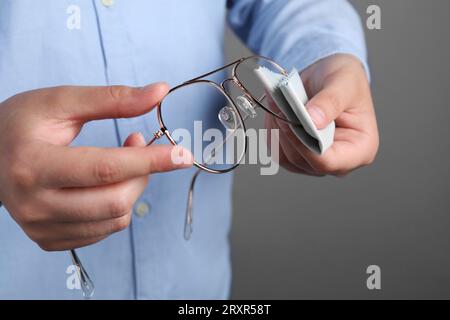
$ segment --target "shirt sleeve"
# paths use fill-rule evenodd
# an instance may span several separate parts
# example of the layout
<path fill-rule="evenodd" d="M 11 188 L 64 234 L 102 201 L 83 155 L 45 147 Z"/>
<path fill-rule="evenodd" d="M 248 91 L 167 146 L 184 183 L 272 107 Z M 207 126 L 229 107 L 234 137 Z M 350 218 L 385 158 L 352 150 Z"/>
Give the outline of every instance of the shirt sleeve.
<path fill-rule="evenodd" d="M 369 71 L 364 34 L 360 18 L 351 4 L 345 0 L 228 0 L 228 14 L 227 19 L 230 26 L 241 39 L 254 53 L 272 58 L 289 70 L 295 66 L 298 70 L 302 70 L 321 59 L 337 53 L 351 54 L 359 59 L 365 67 L 369 76 Z"/>

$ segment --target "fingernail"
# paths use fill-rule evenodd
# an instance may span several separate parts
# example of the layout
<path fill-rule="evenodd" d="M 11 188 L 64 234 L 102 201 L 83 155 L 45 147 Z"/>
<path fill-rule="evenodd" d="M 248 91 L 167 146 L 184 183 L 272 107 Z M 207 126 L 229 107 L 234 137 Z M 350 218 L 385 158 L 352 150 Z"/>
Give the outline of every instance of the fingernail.
<path fill-rule="evenodd" d="M 140 132 L 138 132 L 134 133 L 138 136 L 139 140 L 141 140 L 141 141 L 144 145 L 146 142 L 144 137 L 142 133 Z"/>
<path fill-rule="evenodd" d="M 307 110 L 311 117 L 316 127 L 320 127 L 324 124 L 326 120 L 325 115 L 322 110 L 318 107 L 313 105 L 308 107 Z"/>

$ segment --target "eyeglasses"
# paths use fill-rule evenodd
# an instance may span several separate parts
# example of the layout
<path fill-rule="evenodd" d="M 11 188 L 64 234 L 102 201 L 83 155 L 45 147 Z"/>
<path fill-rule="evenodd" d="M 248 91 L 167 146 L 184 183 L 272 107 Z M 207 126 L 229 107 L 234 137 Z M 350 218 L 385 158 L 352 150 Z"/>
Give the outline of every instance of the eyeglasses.
<path fill-rule="evenodd" d="M 181 146 L 191 152 L 194 157 L 194 165 L 197 169 L 190 182 L 184 228 L 184 237 L 187 241 L 192 234 L 193 214 L 193 200 L 195 184 L 200 173 L 204 171 L 208 173 L 219 174 L 230 172 L 239 166 L 247 151 L 248 140 L 246 134 L 245 120 L 256 117 L 258 107 L 263 109 L 268 116 L 272 116 L 293 126 L 303 126 L 298 122 L 291 120 L 272 103 L 270 98 L 267 94 L 267 85 L 258 74 L 262 69 L 279 75 L 288 76 L 286 70 L 269 58 L 258 56 L 251 56 L 237 60 L 222 67 L 185 82 L 171 89 L 161 102 L 157 106 L 157 115 L 160 128 L 147 145 L 151 145 L 165 135 L 174 146 Z M 72 260 L 77 269 L 84 296 L 89 297 L 93 295 L 94 286 L 77 255 L 75 250 L 71 250 Z M 219 83 L 206 78 L 216 78 L 231 67 L 231 77 L 227 78 Z"/>

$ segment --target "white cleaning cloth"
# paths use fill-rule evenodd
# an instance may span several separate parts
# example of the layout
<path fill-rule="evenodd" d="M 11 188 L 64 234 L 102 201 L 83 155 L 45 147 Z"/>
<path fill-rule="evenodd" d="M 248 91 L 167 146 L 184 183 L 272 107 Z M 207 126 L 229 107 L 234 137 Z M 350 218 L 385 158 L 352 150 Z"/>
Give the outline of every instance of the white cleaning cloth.
<path fill-rule="evenodd" d="M 302 124 L 300 125 L 290 125 L 290 127 L 303 144 L 313 151 L 319 154 L 324 154 L 334 141 L 335 123 L 331 123 L 324 129 L 318 131 L 304 105 L 309 101 L 298 71 L 294 68 L 288 76 L 283 75 L 272 71 L 264 67 L 260 67 L 254 71 L 264 85 L 266 90 L 283 113 L 288 120 L 294 122 Z"/>

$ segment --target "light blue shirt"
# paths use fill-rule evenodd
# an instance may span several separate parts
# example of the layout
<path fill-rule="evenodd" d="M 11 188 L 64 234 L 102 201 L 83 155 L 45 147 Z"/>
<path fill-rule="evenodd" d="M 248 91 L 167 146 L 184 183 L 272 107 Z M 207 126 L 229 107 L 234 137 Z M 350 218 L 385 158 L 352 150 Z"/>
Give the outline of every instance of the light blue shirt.
<path fill-rule="evenodd" d="M 166 81 L 173 86 L 224 64 L 223 49 L 225 19 L 242 40 L 256 53 L 273 58 L 287 69 L 295 66 L 300 70 L 320 59 L 335 53 L 351 53 L 365 63 L 366 55 L 361 23 L 354 9 L 345 0 L 245 0 L 228 1 L 228 12 L 226 0 L 115 0 L 109 7 L 106 0 L 0 0 L 0 102 L 19 92 L 42 87 L 64 85 L 104 85 L 119 84 L 139 86 L 158 81 Z M 77 250 L 96 285 L 95 298 L 104 299 L 219 299 L 228 297 L 231 280 L 230 255 L 228 237 L 231 219 L 232 174 L 201 174 L 196 187 L 194 233 L 189 243 L 184 240 L 182 234 L 188 187 L 194 169 L 152 176 L 148 187 L 137 203 L 131 227 L 99 243 Z M 67 252 L 44 252 L 26 236 L 5 210 L 0 208 L 0 298 L 82 299 L 80 290 L 71 290 L 71 261 Z M 73 145 L 119 146 L 131 132 L 142 131 L 148 139 L 156 128 L 156 114 L 151 113 L 132 119 L 95 121 L 85 126 Z"/>

